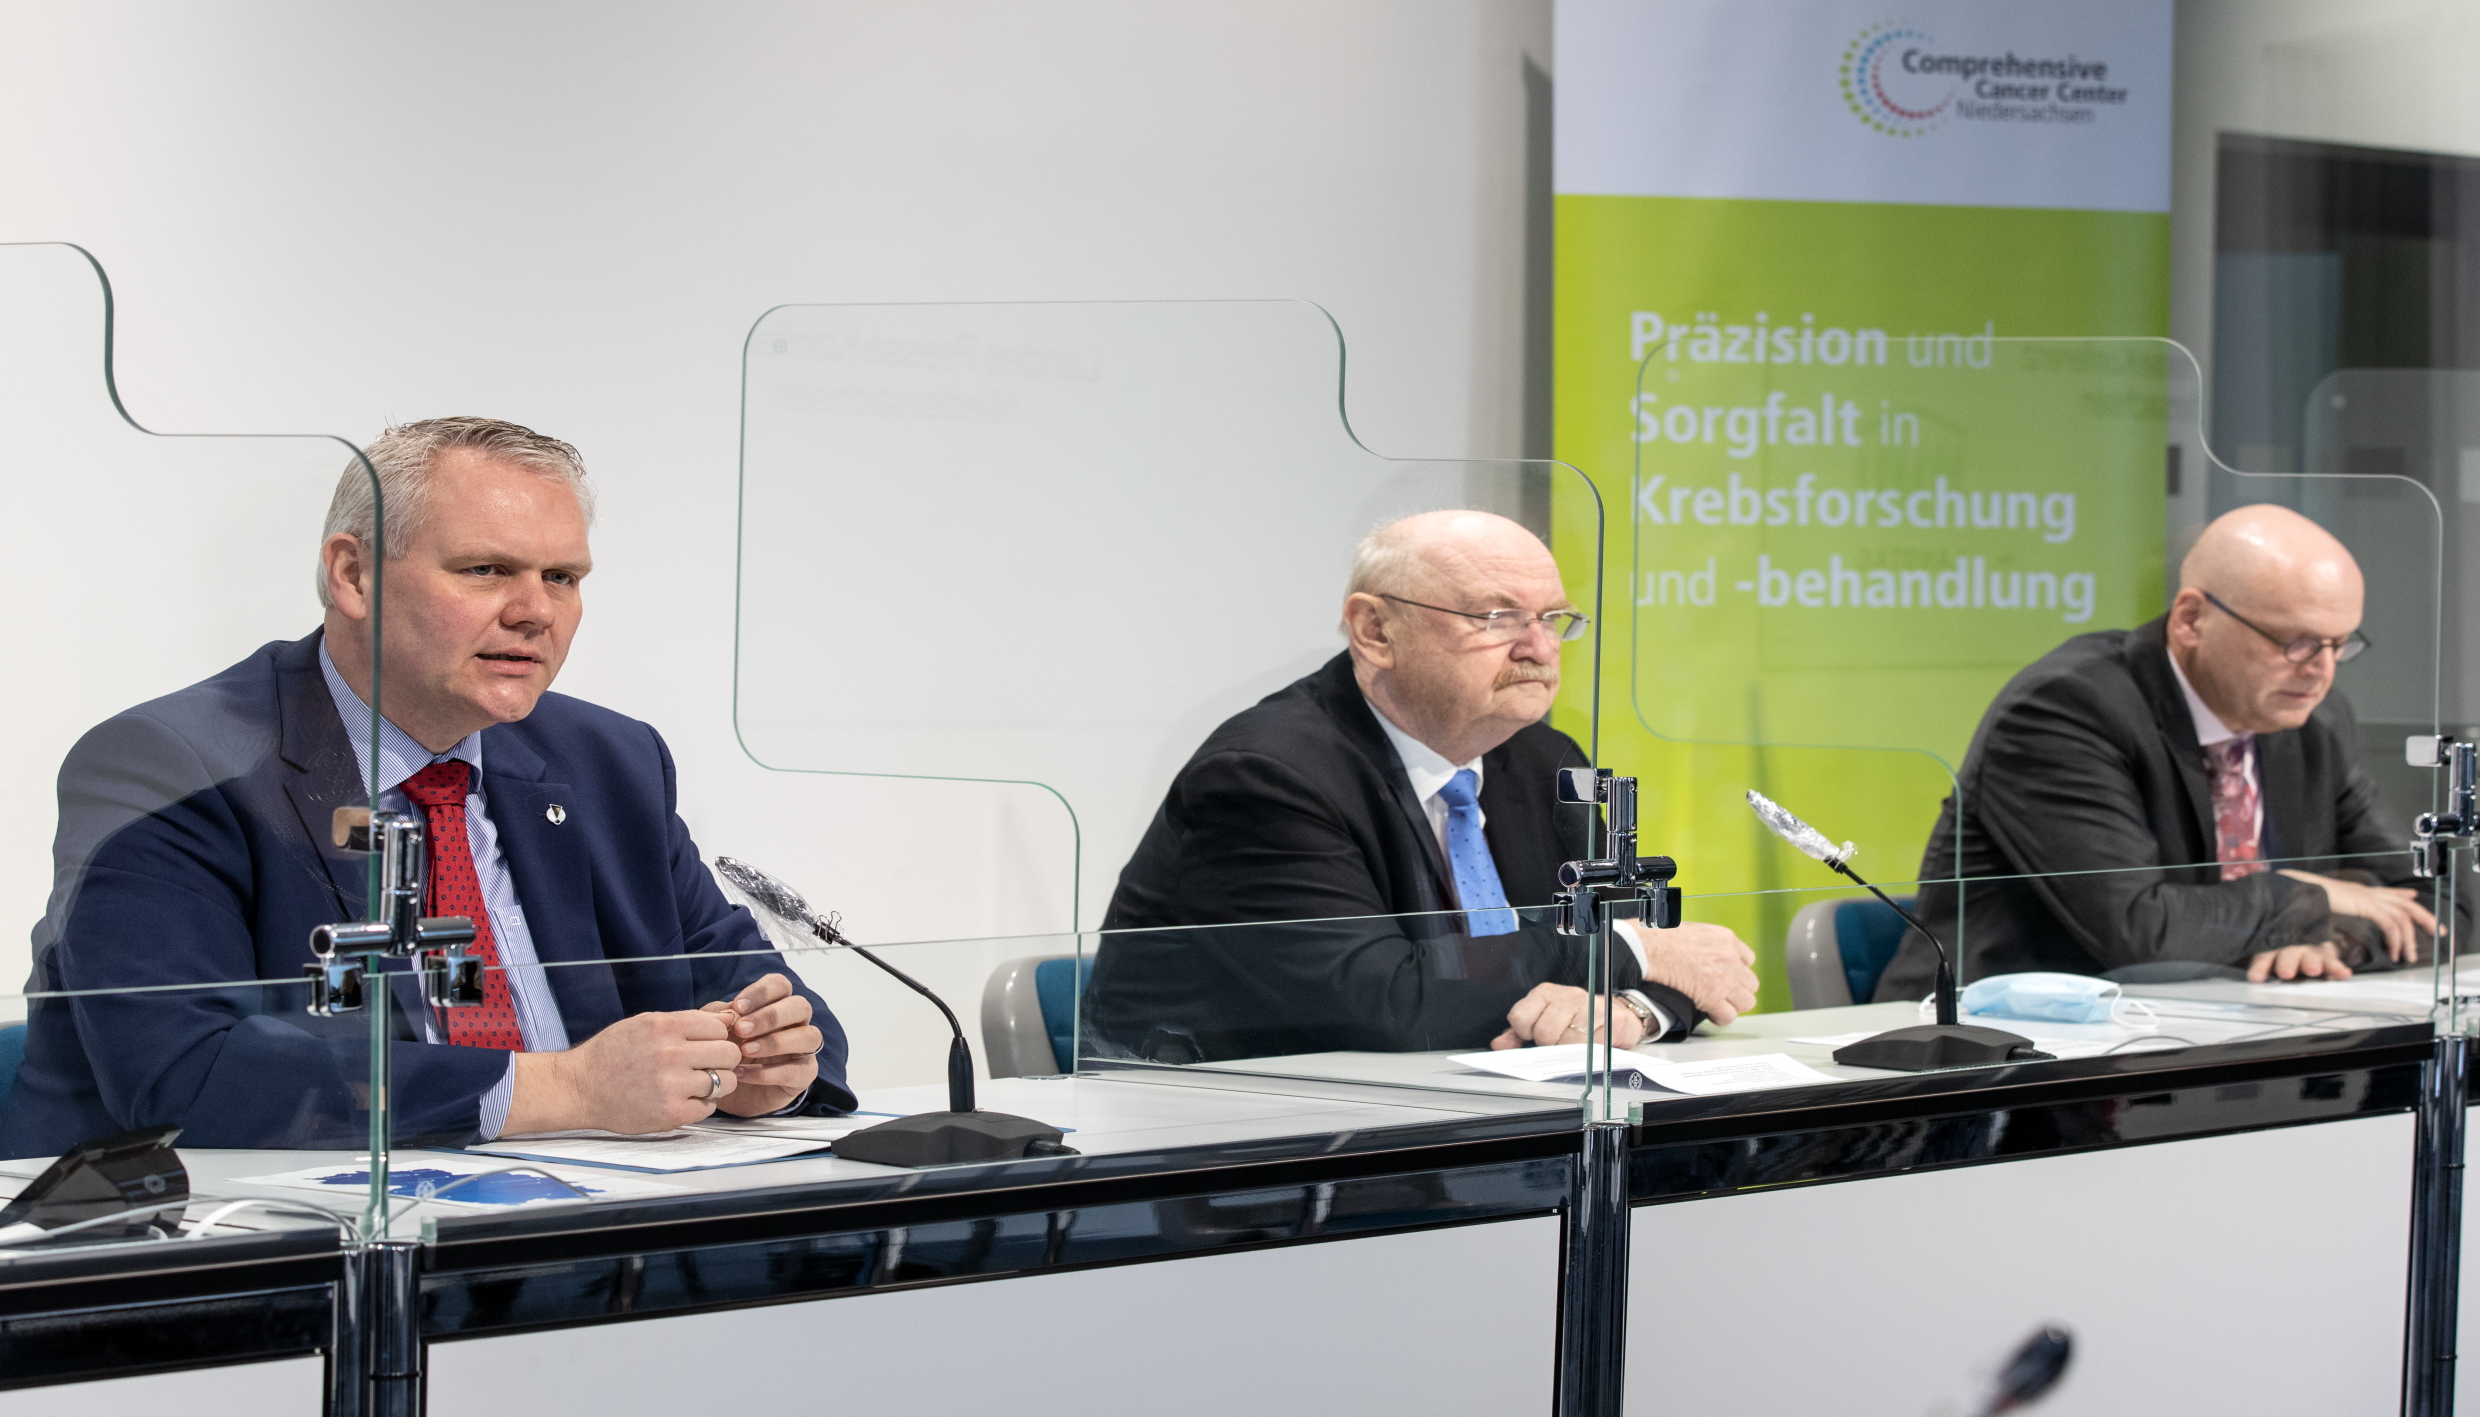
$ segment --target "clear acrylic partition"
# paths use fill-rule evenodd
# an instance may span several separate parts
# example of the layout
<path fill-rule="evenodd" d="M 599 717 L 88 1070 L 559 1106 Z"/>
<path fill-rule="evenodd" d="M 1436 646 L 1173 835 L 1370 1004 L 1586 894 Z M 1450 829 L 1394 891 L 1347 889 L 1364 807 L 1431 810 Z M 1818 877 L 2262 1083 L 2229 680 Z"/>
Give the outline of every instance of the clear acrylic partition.
<path fill-rule="evenodd" d="M 1105 924 L 1115 885 L 1179 769 L 1220 722 L 1338 657 L 1338 620 L 1353 546 L 1377 524 L 1413 512 L 1463 507 L 1497 512 L 1530 526 L 1559 552 L 1573 603 L 1600 618 L 1600 502 L 1590 481 L 1556 462 L 1411 461 L 1374 455 L 1345 420 L 1344 338 L 1324 310 L 1298 301 L 1134 304 L 791 306 L 767 312 L 746 343 L 735 715 L 742 744 L 756 761 L 776 771 L 973 780 L 1014 786 L 990 812 L 1003 845 L 982 856 L 980 825 L 924 847 L 952 864 L 896 910 L 854 909 L 854 924 L 898 940 L 981 925 L 1004 889 L 1003 917 L 1068 930 Z M 1554 725 L 1594 752 L 1599 632 L 1566 646 Z"/>
<path fill-rule="evenodd" d="M 1839 985 L 1813 966 L 1837 911 L 1802 907 L 1862 893 L 1757 824 L 1744 799 L 1753 787 L 1858 851 L 1851 864 L 1949 937 L 1965 980 L 2005 971 L 2120 972 L 2131 989 L 2248 964 L 2260 946 L 2286 942 L 2267 902 L 2325 891 L 2309 882 L 2221 890 L 2210 833 L 2189 859 L 2112 838 L 2111 829 L 2141 823 L 2144 805 L 2094 777 L 2083 791 L 2033 769 L 2111 740 L 2102 725 L 2015 708 L 1987 755 L 1972 751 L 1977 729 L 2017 675 L 2076 636 L 2116 630 L 2137 643 L 2169 602 L 2187 544 L 2165 545 L 2164 493 L 2182 477 L 2210 480 L 2215 513 L 2258 501 L 2293 507 L 2343 541 L 2368 577 L 2367 633 L 2379 648 L 2338 670 L 2330 719 L 2358 752 L 2369 788 L 2351 787 L 2341 839 L 2301 818 L 2295 749 L 2268 750 L 2271 871 L 2366 871 L 2369 882 L 2434 893 L 2409 873 L 2410 818 L 2433 800 L 2432 772 L 2404 767 L 2404 733 L 2434 731 L 2439 719 L 2440 553 L 2436 487 L 2454 488 L 2459 445 L 2437 390 L 2449 381 L 2338 374 L 2306 414 L 2319 455 L 2307 472 L 2281 476 L 2228 465 L 2207 442 L 2196 361 L 2169 341 L 1829 330 L 1785 322 L 1750 332 L 1690 325 L 1651 345 L 1635 400 L 1637 466 L 1607 552 L 1616 596 L 1607 669 L 1633 712 L 1604 719 L 1604 765 L 1645 778 L 1647 799 L 1665 803 L 1692 915 L 1732 925 L 1770 971 L 1764 1006 L 1777 1010 L 1869 984 L 1882 1000 L 1926 995 L 1935 956 L 1913 930 L 1883 974 L 1857 969 Z M 2362 985 L 2372 1010 L 2398 1006 L 2403 984 Z M 2118 638 L 2079 642 L 2095 661 L 2134 653 Z M 2329 923 L 2304 900 L 2293 913 L 2314 934 Z M 2200 811 L 2208 785 L 2201 758 L 2191 765 Z M 2210 905 L 2253 889 L 2267 901 Z"/>
<path fill-rule="evenodd" d="M 174 1126 L 188 1181 L 128 1138 L 136 1203 L 27 1201 L 0 1229 L 0 1264 L 39 1264 L 69 1248 L 215 1238 L 305 1225 L 367 1235 L 385 1226 L 386 1099 L 383 1008 L 316 1018 L 307 1011 L 311 927 L 364 918 L 370 902 L 367 864 L 328 843 L 332 812 L 371 801 L 308 635 L 322 624 L 314 589 L 323 521 L 341 480 L 369 476 L 357 447 L 342 438 L 153 433 L 125 413 L 110 377 L 110 293 L 102 268 L 75 246 L 0 244 L 0 523 L 22 595 L 0 638 L 30 690 L 13 698 L 0 873 L 14 940 L 0 941 L 1 1023 L 24 1023 L 24 1053 L 0 1116 L 7 1194 L 27 1193 L 52 1160 L 84 1144 Z M 238 1180 L 312 1165 L 355 1179 L 320 1196 Z M 379 683 L 365 652 L 345 665 L 375 705 Z M 354 612 L 375 629 L 379 605 L 361 601 Z"/>
<path fill-rule="evenodd" d="M 1552 538 L 1553 503 L 1581 529 L 1567 590 L 1588 613 L 1598 591 L 1589 482 L 1551 462 L 1406 460 L 1362 448 L 1345 420 L 1343 337 L 1323 310 L 1299 301 L 1136 304 L 783 306 L 758 321 L 746 350 L 735 722 L 748 753 L 770 769 L 1009 781 L 1054 800 L 1052 821 L 1022 835 L 1058 871 L 1052 916 L 1062 928 L 1099 923 L 1118 875 L 1178 768 L 1220 721 L 1330 661 L 1343 648 L 1336 627 L 1353 546 L 1378 523 L 1418 511 L 1468 507 L 1504 514 Z M 1556 724 L 1591 751 L 1595 640 L 1568 645 Z M 895 630 L 866 641 L 875 672 L 855 675 L 857 616 Z"/>

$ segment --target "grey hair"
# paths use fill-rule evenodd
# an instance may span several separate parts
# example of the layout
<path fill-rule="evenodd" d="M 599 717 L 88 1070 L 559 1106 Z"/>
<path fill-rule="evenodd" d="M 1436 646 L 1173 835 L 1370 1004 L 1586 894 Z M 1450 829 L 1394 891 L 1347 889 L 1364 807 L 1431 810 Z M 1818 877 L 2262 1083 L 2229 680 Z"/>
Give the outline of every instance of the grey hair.
<path fill-rule="evenodd" d="M 1409 525 L 1415 518 L 1405 517 L 1381 524 L 1364 537 L 1354 551 L 1346 595 L 1364 593 L 1379 595 L 1414 589 L 1422 576 L 1424 557 Z"/>
<path fill-rule="evenodd" d="M 595 495 L 579 452 L 572 445 L 507 421 L 473 416 L 451 416 L 390 426 L 365 448 L 369 469 L 358 458 L 344 468 L 331 502 L 320 544 L 339 534 L 351 535 L 366 547 L 374 540 L 377 509 L 371 472 L 376 471 L 376 496 L 384 498 L 386 511 L 385 557 L 400 557 L 431 514 L 431 476 L 442 453 L 469 449 L 491 460 L 513 464 L 562 483 L 573 494 L 589 529 L 595 516 Z M 322 607 L 333 608 L 323 555 L 315 588 Z"/>
<path fill-rule="evenodd" d="M 1409 524 L 1417 518 L 1408 516 L 1382 523 L 1365 536 L 1354 551 L 1345 597 L 1363 593 L 1382 596 L 1417 589 L 1426 568 L 1425 559 Z M 1349 622 L 1339 620 L 1338 631 L 1350 638 Z"/>

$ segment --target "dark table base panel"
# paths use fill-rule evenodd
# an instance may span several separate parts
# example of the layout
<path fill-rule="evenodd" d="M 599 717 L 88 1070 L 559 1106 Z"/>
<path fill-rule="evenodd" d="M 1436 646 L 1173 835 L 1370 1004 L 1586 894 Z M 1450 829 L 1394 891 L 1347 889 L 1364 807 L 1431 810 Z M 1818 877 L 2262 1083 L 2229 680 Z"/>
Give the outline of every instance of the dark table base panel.
<path fill-rule="evenodd" d="M 0 1390 L 322 1354 L 332 1340 L 333 1285 L 323 1284 L 205 1299 L 0 1317 Z"/>
<path fill-rule="evenodd" d="M 1669 1203 L 1757 1189 L 1848 1180 L 2411 1111 L 2417 1105 L 2425 1043 L 2386 1041 L 2339 1058 L 2331 1053 L 2264 1057 L 2137 1078 L 2107 1071 L 2058 1081 L 1986 1085 L 1966 1095 L 1937 1085 L 1938 1075 L 1860 1086 L 1875 1095 L 1784 1109 L 1785 1129 L 1766 1129 L 1762 1103 L 1752 1102 L 1734 1113 L 1639 1127 L 1630 1159 L 1630 1193 L 1633 1204 Z M 1726 1121 L 1740 1135 L 1696 1138 Z M 2130 1091 L 2143 1082 L 2178 1084 L 2167 1089 Z"/>
<path fill-rule="evenodd" d="M 332 1343 L 335 1288 L 345 1272 L 335 1231 L 301 1230 L 136 1246 L 67 1247 L 24 1254 L 0 1266 L 0 1390 L 302 1356 L 323 1352 Z"/>
<path fill-rule="evenodd" d="M 1558 1212 L 1568 1199 L 1570 1161 L 1558 1157 L 1208 1194 L 1150 1198 L 875 1229 L 551 1261 L 504 1268 L 425 1274 L 422 1281 L 423 1333 L 430 1340 L 454 1339 L 1169 1259 Z"/>

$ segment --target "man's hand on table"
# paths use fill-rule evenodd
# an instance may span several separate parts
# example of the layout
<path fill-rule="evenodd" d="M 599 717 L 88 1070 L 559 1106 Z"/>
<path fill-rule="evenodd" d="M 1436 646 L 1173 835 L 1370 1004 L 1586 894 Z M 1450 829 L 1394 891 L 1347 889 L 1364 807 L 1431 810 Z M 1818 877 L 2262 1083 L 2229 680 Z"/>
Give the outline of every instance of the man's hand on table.
<path fill-rule="evenodd" d="M 1530 1045 L 1547 1046 L 1588 1042 L 1588 1024 L 1600 1032 L 1612 1016 L 1608 1000 L 1594 997 L 1580 987 L 1544 983 L 1535 987 L 1508 1011 L 1508 1029 L 1490 1041 L 1494 1051 Z M 1617 1011 L 1616 1030 L 1610 1037 L 1615 1048 L 1632 1048 L 1643 1039 L 1643 1026 L 1633 1009 L 1622 1008 Z"/>
<path fill-rule="evenodd" d="M 646 1013 L 627 1018 L 564 1053 L 518 1053 L 509 1115 L 501 1131 L 507 1135 L 590 1128 L 632 1135 L 667 1131 L 723 1111 L 736 1116 L 761 1116 L 783 1109 L 814 1083 L 823 1034 L 810 1023 L 812 1007 L 783 974 L 768 974 L 733 997 L 694 1011 Z"/>
<path fill-rule="evenodd" d="M 2269 976 L 2284 981 L 2305 977 L 2340 981 L 2352 978 L 2352 971 L 2342 961 L 2339 948 L 2332 941 L 2315 945 L 2290 946 L 2259 953 L 2252 957 L 2247 975 L 2248 982 L 2256 983 L 2266 982 Z"/>
<path fill-rule="evenodd" d="M 2324 888 L 2331 912 L 2367 919 L 2383 933 L 2389 957 L 2398 962 L 2416 962 L 2420 957 L 2420 940 L 2435 937 L 2436 921 L 2433 913 L 2420 903 L 2415 889 L 2371 886 L 2304 871 L 2284 869 L 2281 875 Z"/>
<path fill-rule="evenodd" d="M 720 1110 L 735 1116 L 763 1116 L 789 1106 L 813 1084 L 817 1075 L 816 1055 L 823 1045 L 823 1034 L 810 1023 L 812 1008 L 808 999 L 795 992 L 788 978 L 771 972 L 730 1000 L 706 1004 L 705 1011 L 724 1019 L 739 1050 L 735 1084 L 720 1102 Z"/>
<path fill-rule="evenodd" d="M 712 1010 L 644 1013 L 626 1018 L 568 1051 L 515 1054 L 515 1082 L 503 1135 L 591 1128 L 632 1135 L 666 1131 L 708 1117 L 736 1088 L 743 1050 L 731 1039 L 727 1017 Z M 722 1080 L 722 1093 L 712 1101 L 710 1071 Z"/>
<path fill-rule="evenodd" d="M 1645 962 L 1644 977 L 1685 994 L 1714 1024 L 1726 1026 L 1754 1008 L 1760 982 L 1752 967 L 1756 954 L 1729 929 L 1709 923 L 1687 922 L 1668 930 L 1639 928 L 1635 922 L 1621 921 L 1621 925 L 1641 947 Z"/>

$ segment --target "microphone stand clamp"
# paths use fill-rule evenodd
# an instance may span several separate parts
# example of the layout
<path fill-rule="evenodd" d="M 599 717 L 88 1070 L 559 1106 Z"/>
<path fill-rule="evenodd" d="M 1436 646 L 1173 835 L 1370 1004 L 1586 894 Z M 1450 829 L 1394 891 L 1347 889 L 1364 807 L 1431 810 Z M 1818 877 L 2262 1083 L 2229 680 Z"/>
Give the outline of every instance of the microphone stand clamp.
<path fill-rule="evenodd" d="M 409 958 L 422 976 L 425 1000 L 437 1008 L 467 1007 L 482 1002 L 483 960 L 470 949 L 478 933 L 472 918 L 464 916 L 423 917 L 427 854 L 422 820 L 413 814 L 356 807 L 337 808 L 331 823 L 333 845 L 345 851 L 373 856 L 380 888 L 378 919 L 320 925 L 311 932 L 310 943 L 315 959 L 302 969 L 309 988 L 308 1013 L 329 1018 L 363 1009 L 368 998 L 367 977 L 381 958 Z"/>
<path fill-rule="evenodd" d="M 1636 778 L 1615 776 L 1609 769 L 1573 768 L 1558 770 L 1558 800 L 1563 804 L 1599 806 L 1607 819 L 1601 858 L 1566 862 L 1559 868 L 1560 889 L 1556 898 L 1555 927 L 1558 933 L 1574 936 L 1601 935 L 1613 920 L 1638 919 L 1664 930 L 1680 924 L 1680 894 L 1673 883 L 1677 866 L 1672 857 L 1637 857 Z"/>

